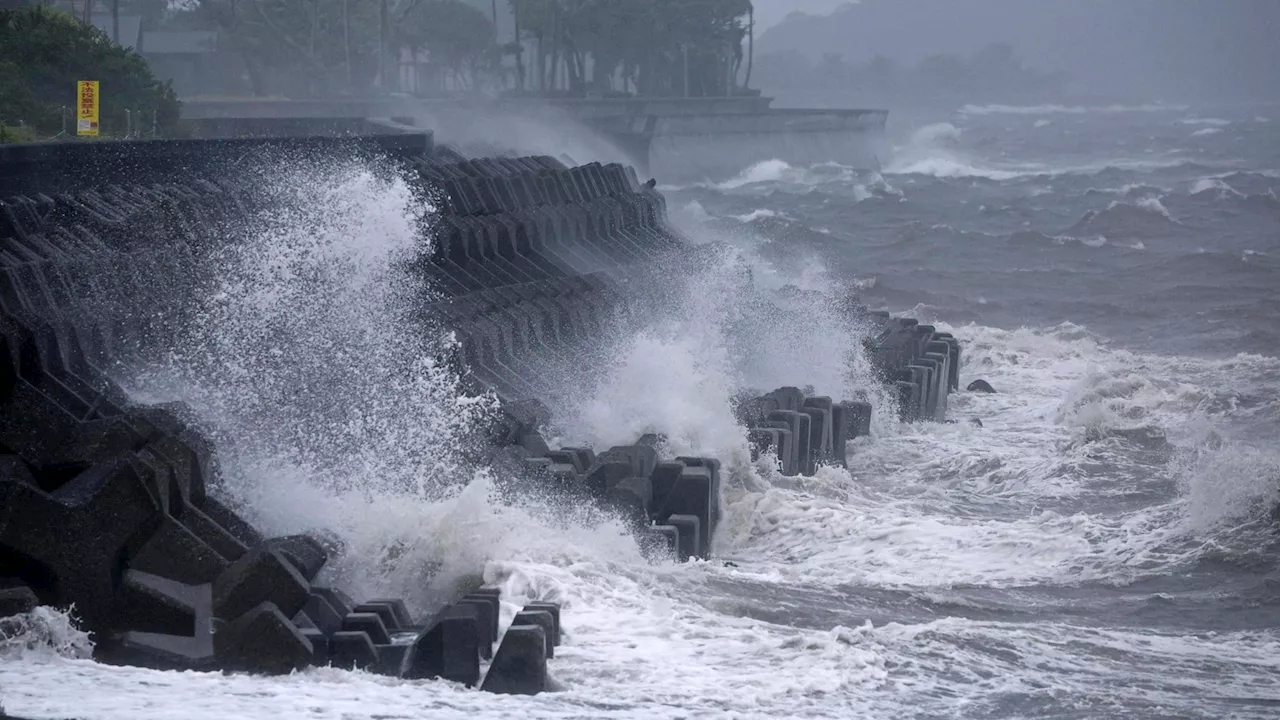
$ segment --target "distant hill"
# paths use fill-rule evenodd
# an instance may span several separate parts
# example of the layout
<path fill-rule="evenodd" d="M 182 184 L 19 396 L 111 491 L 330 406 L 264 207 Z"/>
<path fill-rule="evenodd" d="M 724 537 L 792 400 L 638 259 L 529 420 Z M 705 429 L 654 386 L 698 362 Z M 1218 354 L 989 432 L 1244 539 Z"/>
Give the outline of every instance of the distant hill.
<path fill-rule="evenodd" d="M 1019 0 L 861 0 L 823 16 L 793 14 L 757 38 L 756 55 L 765 64 L 769 55 L 799 54 L 815 64 L 828 55 L 841 55 L 847 63 L 864 63 L 879 55 L 910 66 L 936 55 L 967 56 L 991 44 L 1006 41 L 1029 67 L 1044 71 L 1066 71 L 1073 79 L 1068 90 L 1078 94 L 1158 100 L 1192 100 L 1211 97 L 1243 99 L 1278 98 L 1280 89 L 1280 0 L 1070 0 L 1062 3 Z"/>

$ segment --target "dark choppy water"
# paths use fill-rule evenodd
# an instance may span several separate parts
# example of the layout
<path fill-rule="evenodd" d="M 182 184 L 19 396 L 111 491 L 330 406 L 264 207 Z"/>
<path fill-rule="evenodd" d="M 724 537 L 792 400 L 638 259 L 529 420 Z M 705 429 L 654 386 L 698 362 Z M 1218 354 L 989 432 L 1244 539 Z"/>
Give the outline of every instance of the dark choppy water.
<path fill-rule="evenodd" d="M 859 339 L 834 313 L 789 290 L 803 312 L 782 322 L 741 312 L 734 271 L 671 290 L 679 311 L 616 345 L 598 385 L 578 377 L 564 389 L 562 440 L 610 446 L 649 431 L 666 433 L 675 452 L 716 454 L 732 476 L 715 562 L 652 566 L 617 525 L 531 504 L 515 507 L 495 501 L 483 474 L 458 495 L 428 501 L 386 487 L 419 474 L 412 449 L 445 443 L 458 423 L 443 380 L 428 366 L 407 385 L 391 383 L 400 366 L 374 349 L 409 347 L 385 310 L 389 257 L 415 246 L 413 199 L 403 184 L 358 171 L 301 183 L 336 220 L 261 234 L 207 317 L 210 356 L 234 370 L 253 358 L 259 374 L 222 372 L 210 391 L 196 374 L 141 383 L 148 395 L 184 397 L 235 432 L 297 422 L 310 450 L 245 443 L 223 463 L 264 527 L 279 534 L 321 525 L 347 539 L 352 555 L 336 565 L 384 568 L 383 576 L 337 576 L 358 595 L 416 595 L 429 567 L 447 575 L 480 572 L 508 592 L 562 600 L 567 633 L 552 670 L 568 690 L 531 699 L 498 697 L 437 683 L 411 683 L 325 669 L 274 679 L 109 668 L 71 658 L 79 638 L 52 617 L 45 628 L 63 654 L 0 652 L 0 696 L 8 710 L 32 716 L 140 717 L 975 718 L 1272 718 L 1280 715 L 1280 542 L 1270 518 L 1280 485 L 1280 109 L 971 108 L 952 117 L 894 121 L 907 128 L 881 174 L 764 162 L 731 181 L 668 189 L 669 205 L 693 235 L 726 238 L 744 254 L 761 286 L 856 290 L 866 302 L 936 321 L 965 341 L 964 378 L 987 378 L 1000 394 L 952 396 L 954 424 L 899 426 L 880 415 L 873 439 L 852 444 L 850 469 L 798 480 L 750 463 L 728 403 L 736 388 L 802 384 L 839 397 L 869 388 L 843 361 Z M 344 382 L 359 399 L 359 417 L 329 418 L 330 405 L 305 404 L 315 373 Z M 367 450 L 337 466 L 316 460 L 315 449 L 333 445 Z"/>
<path fill-rule="evenodd" d="M 866 299 L 904 308 L 918 305 L 953 323 L 977 321 L 999 327 L 1044 326 L 1070 321 L 1142 349 L 1222 355 L 1249 352 L 1273 354 L 1280 345 L 1280 289 L 1277 284 L 1280 211 L 1280 123 L 1249 111 L 1202 113 L 1187 110 L 1166 112 L 1015 114 L 963 113 L 920 130 L 901 146 L 881 177 L 853 176 L 841 167 L 793 168 L 780 164 L 760 165 L 730 185 L 678 193 L 676 197 L 698 202 L 713 215 L 783 214 L 756 226 L 789 256 L 801 248 L 874 286 L 863 290 Z"/>
<path fill-rule="evenodd" d="M 1278 109 L 969 108 L 905 135 L 882 173 L 856 173 L 838 166 L 796 168 L 777 161 L 756 166 L 731 182 L 681 188 L 671 202 L 688 220 L 725 228 L 747 224 L 761 254 L 795 273 L 848 284 L 868 303 L 935 320 L 969 341 L 965 378 L 988 378 L 1002 394 L 959 397 L 952 415 L 981 418 L 985 425 L 906 429 L 856 456 L 854 489 L 837 500 L 787 512 L 777 523 L 800 522 L 817 534 L 763 532 L 761 553 L 777 563 L 775 573 L 806 578 L 810 592 L 742 591 L 748 613 L 775 622 L 818 628 L 872 622 L 888 663 L 882 691 L 901 700 L 898 717 L 1273 717 L 1280 712 L 1280 582 L 1278 537 L 1266 514 L 1280 496 L 1280 127 Z"/>

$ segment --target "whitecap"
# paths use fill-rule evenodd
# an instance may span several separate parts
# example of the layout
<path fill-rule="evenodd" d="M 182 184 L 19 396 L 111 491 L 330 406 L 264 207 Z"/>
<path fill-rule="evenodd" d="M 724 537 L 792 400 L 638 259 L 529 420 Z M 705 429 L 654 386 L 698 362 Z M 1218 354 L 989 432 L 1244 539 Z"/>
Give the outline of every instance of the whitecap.
<path fill-rule="evenodd" d="M 1243 195 L 1237 191 L 1220 177 L 1204 177 L 1196 180 L 1190 188 L 1189 193 L 1192 195 L 1199 195 L 1203 193 L 1216 193 L 1220 198 L 1233 197 L 1243 197 Z"/>
<path fill-rule="evenodd" d="M 1177 223 L 1179 222 L 1169 211 L 1164 205 L 1159 197 L 1146 197 L 1136 200 L 1132 204 L 1136 207 L 1157 214 L 1172 222 Z M 1112 203 L 1112 208 L 1117 205 L 1118 201 Z"/>
<path fill-rule="evenodd" d="M 1194 126 L 1199 125 L 1215 127 L 1224 127 L 1230 125 L 1231 121 L 1219 118 L 1185 118 L 1178 121 L 1181 124 Z"/>
<path fill-rule="evenodd" d="M 691 200 L 675 211 L 673 220 L 679 223 L 685 222 L 700 223 L 710 221 L 712 217 L 701 203 L 696 200 Z"/>
<path fill-rule="evenodd" d="M 1155 104 L 1129 105 L 1115 104 L 1107 106 L 1069 106 L 1054 104 L 1046 104 L 1030 106 L 1021 106 L 992 104 L 990 105 L 966 105 L 959 111 L 963 115 L 984 115 L 1003 114 L 1026 115 L 1070 114 L 1079 115 L 1094 113 L 1105 113 L 1109 114 L 1122 113 L 1157 112 L 1184 111 L 1188 106 Z"/>
<path fill-rule="evenodd" d="M 732 216 L 740 222 L 749 223 L 762 219 L 775 218 L 786 218 L 785 213 L 781 213 L 767 208 L 761 208 L 745 214 Z"/>
<path fill-rule="evenodd" d="M 771 159 L 754 164 L 735 177 L 718 185 L 722 189 L 736 189 L 748 185 L 760 183 L 781 181 L 796 174 L 795 169 L 788 163 L 779 159 Z"/>
<path fill-rule="evenodd" d="M 968 177 L 982 177 L 995 180 L 1005 180 L 1017 177 L 1023 173 L 979 166 L 967 157 L 957 146 L 962 132 L 951 123 L 936 123 L 919 128 L 905 146 L 896 149 L 893 159 L 884 173 L 900 175 L 928 175 L 941 178 Z"/>
<path fill-rule="evenodd" d="M 1187 519 L 1193 529 L 1200 533 L 1232 529 L 1242 522 L 1269 514 L 1280 502 L 1280 455 L 1228 442 L 1221 442 L 1195 448 L 1177 461 L 1175 471 L 1187 499 Z"/>

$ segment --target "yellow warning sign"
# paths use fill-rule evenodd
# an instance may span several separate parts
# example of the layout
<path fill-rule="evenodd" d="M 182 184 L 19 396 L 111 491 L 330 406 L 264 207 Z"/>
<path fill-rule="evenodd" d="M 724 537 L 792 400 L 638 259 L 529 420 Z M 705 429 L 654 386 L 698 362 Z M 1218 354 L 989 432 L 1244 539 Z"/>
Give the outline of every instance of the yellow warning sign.
<path fill-rule="evenodd" d="M 99 136 L 99 81 L 77 81 L 77 135 L 86 136 Z"/>

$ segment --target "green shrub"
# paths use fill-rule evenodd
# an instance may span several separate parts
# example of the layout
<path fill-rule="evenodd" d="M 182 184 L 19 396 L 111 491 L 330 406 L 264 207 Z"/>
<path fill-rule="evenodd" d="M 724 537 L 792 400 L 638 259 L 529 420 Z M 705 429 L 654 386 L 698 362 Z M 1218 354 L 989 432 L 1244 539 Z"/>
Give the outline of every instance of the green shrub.
<path fill-rule="evenodd" d="M 44 139 L 30 126 L 6 126 L 0 123 L 0 144 L 9 143 L 21 143 L 34 142 Z"/>
<path fill-rule="evenodd" d="M 139 113 L 148 129 L 154 112 L 159 133 L 166 134 L 178 121 L 179 103 L 169 83 L 158 81 L 143 58 L 115 43 L 100 29 L 80 22 L 66 13 L 40 6 L 0 11 L 0 121 L 14 126 L 19 120 L 44 134 L 54 135 L 62 129 L 61 108 L 76 108 L 77 80 L 97 80 L 100 84 L 100 127 L 105 134 L 125 132 L 127 111 Z M 70 122 L 74 133 L 74 119 L 72 115 Z"/>

